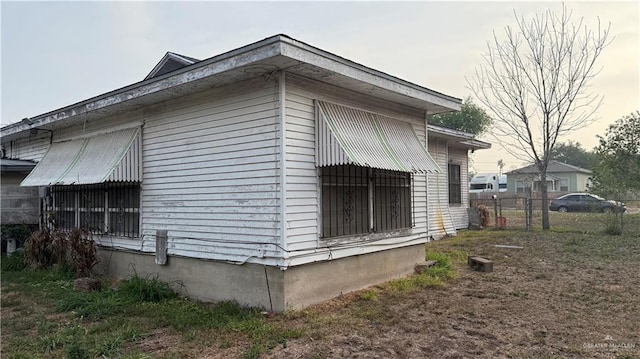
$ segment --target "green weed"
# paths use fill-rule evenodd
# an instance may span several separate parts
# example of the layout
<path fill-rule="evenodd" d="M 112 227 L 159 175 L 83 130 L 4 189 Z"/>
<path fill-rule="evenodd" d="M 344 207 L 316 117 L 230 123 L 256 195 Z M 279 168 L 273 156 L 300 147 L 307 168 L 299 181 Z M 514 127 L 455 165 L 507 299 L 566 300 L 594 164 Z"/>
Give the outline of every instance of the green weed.
<path fill-rule="evenodd" d="M 608 224 L 605 228 L 603 232 L 608 235 L 621 235 L 623 232 L 621 227 L 617 224 Z"/>
<path fill-rule="evenodd" d="M 118 293 L 112 290 L 105 290 L 86 293 L 73 291 L 68 293 L 68 295 L 58 301 L 56 307 L 59 312 L 71 312 L 80 317 L 90 319 L 98 319 L 105 318 L 111 315 L 123 312 L 129 301 L 118 295 Z"/>
<path fill-rule="evenodd" d="M 437 287 L 444 285 L 444 282 L 455 277 L 455 265 L 465 260 L 466 256 L 466 252 L 460 251 L 454 251 L 445 253 L 429 251 L 426 255 L 426 260 L 435 260 L 436 264 L 428 268 L 419 274 L 408 277 L 395 280 L 388 282 L 386 286 L 394 291 L 399 291 L 399 292 L 416 290 L 420 288 Z"/>
<path fill-rule="evenodd" d="M 15 252 L 8 256 L 2 257 L 1 264 L 1 268 L 2 272 L 12 272 L 21 271 L 27 268 L 27 264 L 25 263 L 24 256 L 24 252 L 18 251 L 20 252 Z"/>
<path fill-rule="evenodd" d="M 249 349 L 242 354 L 242 358 L 245 359 L 257 359 L 263 351 L 262 347 L 258 345 L 252 345 Z"/>
<path fill-rule="evenodd" d="M 375 291 L 371 290 L 366 290 L 361 293 L 360 292 L 360 297 L 362 300 L 369 301 L 375 301 L 377 298 L 377 294 Z"/>
<path fill-rule="evenodd" d="M 158 302 L 169 299 L 176 298 L 177 295 L 169 284 L 158 280 L 158 276 L 148 276 L 147 278 L 143 278 L 136 275 L 121 284 L 118 288 L 118 292 L 122 297 L 127 299 L 132 302 Z"/>
<path fill-rule="evenodd" d="M 88 349 L 83 346 L 83 345 L 76 343 L 71 343 L 66 347 L 65 351 L 65 355 L 67 359 L 89 359 L 90 357 Z"/>

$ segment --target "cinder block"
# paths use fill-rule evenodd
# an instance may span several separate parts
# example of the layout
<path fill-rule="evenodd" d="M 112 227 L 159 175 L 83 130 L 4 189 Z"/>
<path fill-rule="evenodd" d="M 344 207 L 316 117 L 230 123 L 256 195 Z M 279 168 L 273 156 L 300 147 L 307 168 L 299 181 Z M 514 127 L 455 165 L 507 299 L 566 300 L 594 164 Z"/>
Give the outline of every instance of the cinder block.
<path fill-rule="evenodd" d="M 422 273 L 422 272 L 431 267 L 435 265 L 438 262 L 435 260 L 430 260 L 420 263 L 416 264 L 415 268 L 415 272 L 418 274 Z"/>
<path fill-rule="evenodd" d="M 493 262 L 490 260 L 485 258 L 474 256 L 469 256 L 468 259 L 468 265 L 473 269 L 477 271 L 488 272 L 492 272 L 493 270 Z"/>

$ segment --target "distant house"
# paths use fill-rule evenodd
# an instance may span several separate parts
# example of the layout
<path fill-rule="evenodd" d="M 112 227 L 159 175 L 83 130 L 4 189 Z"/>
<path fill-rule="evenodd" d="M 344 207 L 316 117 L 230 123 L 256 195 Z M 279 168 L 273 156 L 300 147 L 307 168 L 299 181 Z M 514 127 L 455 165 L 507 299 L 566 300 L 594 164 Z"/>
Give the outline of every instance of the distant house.
<path fill-rule="evenodd" d="M 91 228 L 103 258 L 102 269 L 116 276 L 157 274 L 162 281 L 179 281 L 188 295 L 205 300 L 235 299 L 243 305 L 260 306 L 276 311 L 304 307 L 343 293 L 412 273 L 416 263 L 424 261 L 425 243 L 467 226 L 468 151 L 490 147 L 467 133 L 428 126 L 427 116 L 460 109 L 461 100 L 397 78 L 327 52 L 284 35 L 278 35 L 202 61 L 169 52 L 143 81 L 2 128 L 1 138 L 9 159 L 33 160 L 39 163 L 21 183 L 22 187 L 41 189 L 44 214 L 62 228 Z"/>
<path fill-rule="evenodd" d="M 592 171 L 582 168 L 554 160 L 551 160 L 548 166 L 546 178 L 546 185 L 548 192 L 582 192 L 587 191 Z M 507 172 L 508 178 L 508 191 L 513 192 L 525 192 L 526 187 L 531 187 L 533 192 L 538 192 L 542 189 L 538 168 L 533 164 L 522 168 Z"/>

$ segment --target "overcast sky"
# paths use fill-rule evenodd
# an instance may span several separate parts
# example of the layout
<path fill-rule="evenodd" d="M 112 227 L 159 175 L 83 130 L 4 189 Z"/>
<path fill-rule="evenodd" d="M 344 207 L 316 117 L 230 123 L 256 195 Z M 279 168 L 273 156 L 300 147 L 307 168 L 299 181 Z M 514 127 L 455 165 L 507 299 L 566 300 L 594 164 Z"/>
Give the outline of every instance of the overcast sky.
<path fill-rule="evenodd" d="M 192 2 L 3 2 L 1 6 L 1 121 L 4 125 L 41 114 L 142 80 L 168 50 L 202 59 L 281 33 L 351 60 L 443 93 L 461 98 L 472 95 L 466 86 L 465 76 L 472 76 L 493 30 L 499 33 L 508 25 L 514 25 L 513 10 L 526 17 L 547 9 L 560 10 L 560 2 L 393 2 Z M 573 11 L 575 20 L 584 17 L 587 24 L 594 24 L 598 16 L 605 24 L 610 21 L 615 39 L 600 58 L 601 71 L 591 89 L 606 96 L 597 114 L 598 120 L 570 137 L 589 149 L 597 144 L 596 134 L 603 134 L 610 123 L 640 107 L 640 43 L 639 28 L 640 9 L 637 1 L 627 2 L 595 2 L 565 3 Z M 486 135 L 485 140 L 493 143 L 493 149 L 474 152 L 473 169 L 479 172 L 497 171 L 496 161 L 504 158 L 507 170 L 519 167 L 521 162 L 505 154 L 500 142 Z"/>

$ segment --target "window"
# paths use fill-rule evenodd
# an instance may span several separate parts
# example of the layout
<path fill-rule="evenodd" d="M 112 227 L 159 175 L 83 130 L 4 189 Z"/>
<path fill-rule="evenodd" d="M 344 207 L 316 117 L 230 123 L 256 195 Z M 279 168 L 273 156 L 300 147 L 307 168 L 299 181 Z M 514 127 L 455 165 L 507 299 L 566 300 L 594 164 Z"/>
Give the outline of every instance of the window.
<path fill-rule="evenodd" d="M 559 180 L 560 191 L 563 192 L 568 192 L 569 190 L 569 179 L 565 178 Z"/>
<path fill-rule="evenodd" d="M 456 164 L 448 164 L 448 176 L 449 198 L 449 204 L 462 204 L 461 191 L 461 186 L 460 165 Z"/>
<path fill-rule="evenodd" d="M 63 186 L 53 186 L 49 188 L 49 194 L 45 206 L 45 211 L 52 215 L 52 219 L 55 226 L 61 229 L 70 229 L 78 227 L 90 230 L 93 234 L 106 234 L 134 238 L 139 236 L 140 196 L 140 188 L 139 183 L 104 183 L 95 185 Z"/>
<path fill-rule="evenodd" d="M 411 173 L 374 169 L 350 165 L 321 167 L 322 203 L 322 236 L 326 238 L 375 232 L 385 232 L 412 227 L 412 188 Z"/>
<path fill-rule="evenodd" d="M 533 191 L 536 192 L 540 192 L 542 189 L 541 181 L 537 180 L 539 181 L 534 181 L 533 186 Z M 554 182 L 551 180 L 547 180 L 546 183 L 547 191 L 555 191 Z"/>

